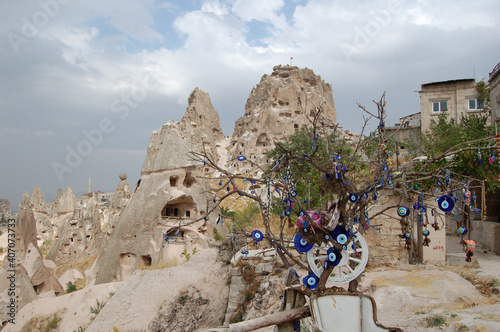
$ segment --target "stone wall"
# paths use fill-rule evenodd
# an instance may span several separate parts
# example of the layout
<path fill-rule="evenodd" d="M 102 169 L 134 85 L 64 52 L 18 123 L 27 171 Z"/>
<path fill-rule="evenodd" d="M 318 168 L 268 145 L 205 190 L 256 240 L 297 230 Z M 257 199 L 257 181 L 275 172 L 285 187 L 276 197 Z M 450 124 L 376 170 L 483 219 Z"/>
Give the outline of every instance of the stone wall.
<path fill-rule="evenodd" d="M 491 115 L 491 119 L 492 123 L 496 123 L 496 122 L 500 121 L 500 63 L 495 66 L 495 67 L 490 74 L 489 80 L 490 90 L 490 99 Z"/>
<path fill-rule="evenodd" d="M 421 104 L 421 129 L 423 134 L 429 129 L 432 120 L 437 121 L 438 117 L 441 112 L 433 112 L 433 102 L 447 101 L 447 113 L 449 119 L 455 119 L 456 123 L 460 121 L 462 115 L 474 113 L 484 114 L 484 111 L 469 111 L 469 99 L 473 99 L 477 98 L 476 84 L 474 79 L 462 79 L 456 80 L 423 84 L 420 92 Z"/>

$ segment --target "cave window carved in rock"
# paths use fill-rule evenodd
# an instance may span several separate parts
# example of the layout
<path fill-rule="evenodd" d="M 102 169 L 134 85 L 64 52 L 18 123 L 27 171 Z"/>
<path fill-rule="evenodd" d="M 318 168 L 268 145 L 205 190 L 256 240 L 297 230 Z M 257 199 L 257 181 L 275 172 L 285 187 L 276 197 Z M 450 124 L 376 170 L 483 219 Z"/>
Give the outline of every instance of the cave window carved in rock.
<path fill-rule="evenodd" d="M 140 262 L 142 266 L 143 267 L 147 267 L 151 266 L 152 262 L 152 260 L 150 256 L 148 255 L 142 255 L 141 258 L 141 262 Z"/>
<path fill-rule="evenodd" d="M 192 198 L 188 196 L 184 196 L 168 202 L 163 208 L 161 212 L 161 216 L 165 218 L 180 218 L 185 216 L 188 217 L 188 211 L 190 217 L 192 212 L 195 214 L 196 206 Z"/>
<path fill-rule="evenodd" d="M 176 187 L 177 185 L 178 176 L 171 176 L 170 179 L 170 186 L 172 187 Z"/>

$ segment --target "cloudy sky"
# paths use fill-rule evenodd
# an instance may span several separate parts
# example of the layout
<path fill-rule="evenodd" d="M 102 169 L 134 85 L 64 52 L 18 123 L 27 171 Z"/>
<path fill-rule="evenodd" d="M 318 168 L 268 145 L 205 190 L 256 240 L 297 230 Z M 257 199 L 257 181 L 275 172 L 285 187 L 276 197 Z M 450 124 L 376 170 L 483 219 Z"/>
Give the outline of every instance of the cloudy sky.
<path fill-rule="evenodd" d="M 170 119 L 179 120 L 185 111 L 190 92 L 197 86 L 209 93 L 226 135 L 233 133 L 235 119 L 243 115 L 246 99 L 263 74 L 271 74 L 273 65 L 290 64 L 311 69 L 332 85 L 339 123 L 346 129 L 359 133 L 363 115 L 356 105 L 357 101 L 372 108 L 372 101 L 386 91 L 390 121 L 419 111 L 418 91 L 422 83 L 463 78 L 484 79 L 500 60 L 500 8 L 497 0 L 387 0 L 192 0 L 174 1 L 152 0 L 41 0 L 37 1 L 1 1 L 0 7 L 0 197 L 10 199 L 12 210 L 17 210 L 21 195 L 38 184 L 50 201 L 58 189 L 69 185 L 78 194 L 86 192 L 89 176 L 92 180 L 92 189 L 115 191 L 119 172 L 127 172 L 132 187 L 138 179 L 151 133 Z"/>

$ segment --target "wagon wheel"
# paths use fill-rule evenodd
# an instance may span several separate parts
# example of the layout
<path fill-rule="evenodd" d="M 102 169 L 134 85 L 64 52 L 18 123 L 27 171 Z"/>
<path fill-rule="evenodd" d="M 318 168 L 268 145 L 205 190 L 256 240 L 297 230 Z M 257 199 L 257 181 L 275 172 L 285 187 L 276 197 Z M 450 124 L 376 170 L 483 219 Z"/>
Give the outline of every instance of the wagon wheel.
<path fill-rule="evenodd" d="M 336 264 L 331 275 L 328 278 L 328 282 L 333 283 L 346 283 L 351 281 L 358 277 L 364 270 L 368 261 L 368 246 L 365 240 L 361 234 L 356 233 L 342 251 L 340 260 L 330 256 L 330 261 L 335 261 Z M 319 278 L 324 270 L 324 266 L 333 250 L 327 251 L 334 246 L 329 241 L 328 244 L 323 246 L 314 245 L 312 249 L 307 252 L 307 258 L 309 266 L 314 274 Z"/>

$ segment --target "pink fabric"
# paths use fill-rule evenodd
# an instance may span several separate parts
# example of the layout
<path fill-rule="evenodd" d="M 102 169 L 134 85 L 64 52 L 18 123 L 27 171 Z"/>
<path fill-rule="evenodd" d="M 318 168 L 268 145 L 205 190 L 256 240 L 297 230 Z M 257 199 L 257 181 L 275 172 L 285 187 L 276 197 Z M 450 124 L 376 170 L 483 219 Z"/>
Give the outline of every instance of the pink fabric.
<path fill-rule="evenodd" d="M 312 221 L 313 221 L 313 225 L 312 225 L 314 228 L 314 224 L 319 225 L 321 225 L 321 218 L 320 214 L 316 211 L 307 211 L 307 213 Z M 305 215 L 303 216 L 298 217 L 296 224 L 298 226 L 302 228 L 303 228 L 303 222 L 305 221 L 309 222 L 309 221 Z"/>

